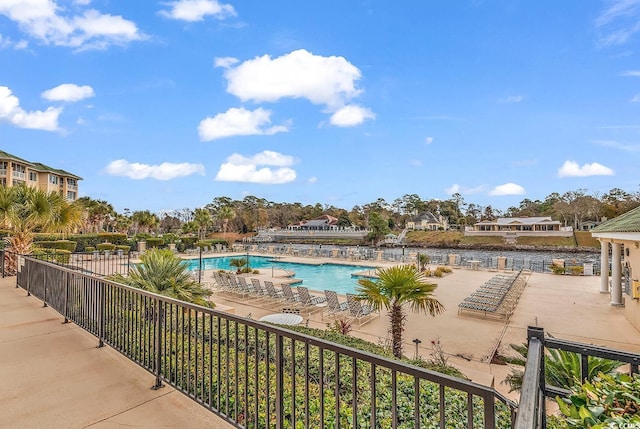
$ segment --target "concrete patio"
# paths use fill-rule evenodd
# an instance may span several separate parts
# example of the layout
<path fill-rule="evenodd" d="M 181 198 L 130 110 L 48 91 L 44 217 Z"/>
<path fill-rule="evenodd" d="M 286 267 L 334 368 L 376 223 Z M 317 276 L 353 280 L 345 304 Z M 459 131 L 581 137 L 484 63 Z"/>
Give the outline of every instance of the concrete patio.
<path fill-rule="evenodd" d="M 43 308 L 41 301 L 34 297 L 27 297 L 24 290 L 15 288 L 15 277 L 0 279 L 0 385 L 0 428 L 109 428 L 122 427 L 145 428 L 171 427 L 182 428 L 219 428 L 232 427 L 214 414 L 169 386 L 153 391 L 154 376 L 109 347 L 97 348 L 97 339 L 74 324 L 62 324 L 63 318 L 51 308 Z"/>

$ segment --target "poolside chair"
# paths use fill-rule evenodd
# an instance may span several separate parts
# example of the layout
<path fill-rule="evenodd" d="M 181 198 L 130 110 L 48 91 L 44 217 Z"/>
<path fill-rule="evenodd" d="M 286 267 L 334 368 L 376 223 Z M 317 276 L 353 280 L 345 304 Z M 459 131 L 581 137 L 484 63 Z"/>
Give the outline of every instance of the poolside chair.
<path fill-rule="evenodd" d="M 375 317 L 379 315 L 373 308 L 366 304 L 362 304 L 359 300 L 356 299 L 356 295 L 351 294 L 347 294 L 347 301 L 349 309 L 348 317 L 350 320 L 357 321 L 360 326 L 368 322 Z"/>
<path fill-rule="evenodd" d="M 284 296 L 281 290 L 276 289 L 272 281 L 264 281 L 264 284 L 267 291 L 268 295 L 272 300 L 279 301 L 284 300 Z"/>
<path fill-rule="evenodd" d="M 298 294 L 293 292 L 290 284 L 284 283 L 281 286 L 282 293 L 284 297 L 285 300 L 290 304 L 299 306 L 301 303 L 300 298 Z"/>
<path fill-rule="evenodd" d="M 306 287 L 298 286 L 297 288 L 300 301 L 300 307 L 308 310 L 308 314 L 318 311 L 323 308 L 317 306 L 326 302 L 326 298 L 317 296 L 312 297 Z"/>
<path fill-rule="evenodd" d="M 240 290 L 244 292 L 244 296 L 250 296 L 256 294 L 256 292 L 252 285 L 248 285 L 245 278 L 241 276 L 236 276 L 236 279 L 240 287 Z"/>
<path fill-rule="evenodd" d="M 322 316 L 323 321 L 326 312 L 329 316 L 336 317 L 340 313 L 347 311 L 349 307 L 347 302 L 339 302 L 336 291 L 326 290 L 324 291 L 327 301 L 327 305 L 324 310 Z"/>
<path fill-rule="evenodd" d="M 265 287 L 263 287 L 260 283 L 259 279 L 255 278 L 251 278 L 250 280 L 253 287 L 255 291 L 256 297 L 259 299 L 270 299 L 269 294 Z"/>

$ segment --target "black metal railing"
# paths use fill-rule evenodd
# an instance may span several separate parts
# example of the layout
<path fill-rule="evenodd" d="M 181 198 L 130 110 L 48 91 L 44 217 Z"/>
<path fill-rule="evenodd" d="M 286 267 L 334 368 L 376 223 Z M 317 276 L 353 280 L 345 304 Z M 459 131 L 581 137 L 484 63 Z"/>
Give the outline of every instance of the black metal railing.
<path fill-rule="evenodd" d="M 580 381 L 587 380 L 589 372 L 589 357 L 591 356 L 628 364 L 628 370 L 630 374 L 638 373 L 640 362 L 640 354 L 560 339 L 545 336 L 543 328 L 529 327 L 527 332 L 528 340 L 528 347 L 527 360 L 522 385 L 517 419 L 515 429 L 533 429 L 546 427 L 545 398 L 566 397 L 572 392 L 562 387 L 547 385 L 545 374 L 545 349 L 555 349 L 578 354 L 580 358 Z"/>
<path fill-rule="evenodd" d="M 481 428 L 511 427 L 515 417 L 516 405 L 491 388 L 260 322 L 173 299 L 115 283 L 109 280 L 25 256 L 17 276 L 17 285 L 42 300 L 72 322 L 77 324 L 98 337 L 99 345 L 109 345 L 153 374 L 155 389 L 168 383 L 238 428 L 322 428 L 417 428 L 426 426 Z"/>

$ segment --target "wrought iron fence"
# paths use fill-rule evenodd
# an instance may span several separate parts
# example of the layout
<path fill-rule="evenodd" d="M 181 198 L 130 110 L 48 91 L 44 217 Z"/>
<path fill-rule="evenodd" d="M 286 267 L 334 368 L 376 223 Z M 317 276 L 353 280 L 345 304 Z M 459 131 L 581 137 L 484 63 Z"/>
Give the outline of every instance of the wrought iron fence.
<path fill-rule="evenodd" d="M 553 349 L 576 353 L 580 358 L 580 380 L 586 380 L 589 373 L 589 357 L 592 356 L 628 364 L 628 370 L 630 374 L 637 373 L 640 362 L 640 354 L 570 341 L 557 338 L 545 337 L 543 328 L 529 327 L 527 332 L 528 340 L 528 347 L 527 360 L 523 379 L 517 420 L 515 425 L 516 429 L 533 429 L 546 427 L 545 397 L 566 397 L 570 394 L 569 390 L 556 386 L 547 385 L 545 381 L 545 349 Z"/>
<path fill-rule="evenodd" d="M 115 283 L 111 281 L 30 257 L 22 257 L 16 284 L 42 300 L 72 322 L 77 324 L 98 337 L 99 345 L 109 345 L 156 376 L 154 388 L 169 384 L 235 426 L 242 428 L 307 428 L 311 427 L 358 428 L 481 427 L 485 428 L 510 427 L 515 417 L 516 405 L 491 388 L 260 322 L 187 303 Z"/>

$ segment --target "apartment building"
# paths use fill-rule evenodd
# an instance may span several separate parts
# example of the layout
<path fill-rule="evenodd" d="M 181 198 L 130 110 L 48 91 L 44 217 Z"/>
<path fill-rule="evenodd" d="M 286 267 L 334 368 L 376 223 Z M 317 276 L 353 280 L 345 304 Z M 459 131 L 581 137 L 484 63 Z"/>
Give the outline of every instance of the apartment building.
<path fill-rule="evenodd" d="M 47 192 L 58 192 L 70 201 L 75 201 L 78 197 L 78 181 L 83 178 L 63 170 L 53 168 L 41 163 L 28 161 L 8 153 L 0 150 L 0 185 L 5 186 L 13 186 L 24 185 L 40 189 Z"/>

